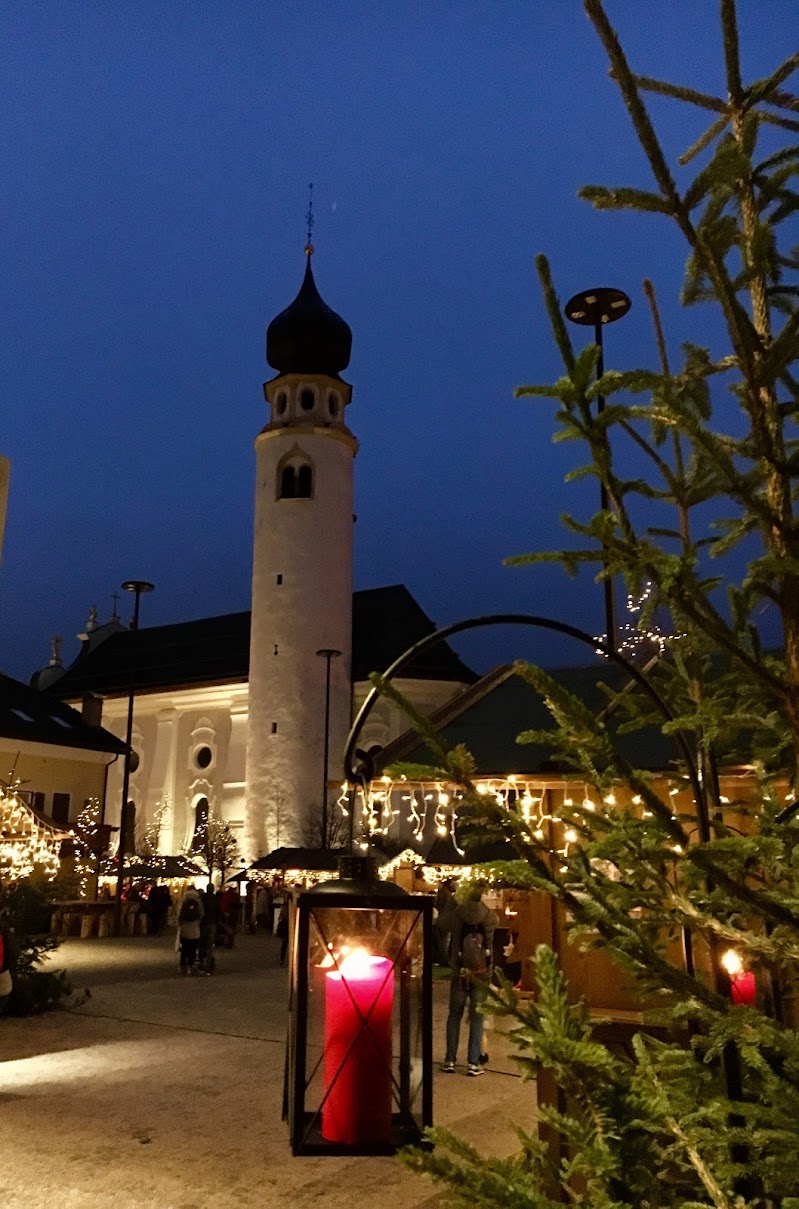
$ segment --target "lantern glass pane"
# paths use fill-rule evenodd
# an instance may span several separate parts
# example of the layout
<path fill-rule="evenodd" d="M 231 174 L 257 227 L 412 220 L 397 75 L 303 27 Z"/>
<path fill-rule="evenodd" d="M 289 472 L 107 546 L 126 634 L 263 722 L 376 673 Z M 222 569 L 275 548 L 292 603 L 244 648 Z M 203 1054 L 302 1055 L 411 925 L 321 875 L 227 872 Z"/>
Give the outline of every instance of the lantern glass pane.
<path fill-rule="evenodd" d="M 319 906 L 311 907 L 308 918 L 307 1013 L 304 1094 L 304 1144 L 353 1148 L 377 1153 L 391 1150 L 421 1134 L 423 1125 L 424 993 L 424 912 L 418 908 Z"/>

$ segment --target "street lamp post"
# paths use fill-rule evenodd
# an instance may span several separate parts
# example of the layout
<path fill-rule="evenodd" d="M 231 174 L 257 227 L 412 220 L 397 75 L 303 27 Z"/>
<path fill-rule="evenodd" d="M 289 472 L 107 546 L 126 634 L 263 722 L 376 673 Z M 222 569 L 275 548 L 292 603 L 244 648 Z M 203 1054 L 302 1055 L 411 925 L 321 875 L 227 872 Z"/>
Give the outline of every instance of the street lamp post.
<path fill-rule="evenodd" d="M 322 835 L 321 848 L 328 849 L 328 780 L 329 746 L 330 698 L 331 662 L 333 658 L 341 656 L 342 651 L 331 648 L 321 648 L 315 654 L 326 659 L 325 702 L 323 767 L 321 813 Z"/>
<path fill-rule="evenodd" d="M 120 937 L 122 928 L 122 892 L 124 880 L 124 867 L 129 810 L 128 803 L 129 782 L 130 778 L 133 717 L 135 690 L 136 652 L 137 639 L 133 638 L 131 644 L 129 667 L 129 684 L 126 741 L 126 748 L 124 760 L 122 796 L 120 818 L 120 833 L 117 859 L 118 864 L 114 921 L 114 934 Z M 154 584 L 141 580 L 132 580 L 123 582 L 122 589 L 135 594 L 134 612 L 130 628 L 132 632 L 138 632 L 141 595 L 154 591 Z"/>
<path fill-rule="evenodd" d="M 567 319 L 582 326 L 593 326 L 595 343 L 598 347 L 597 379 L 601 378 L 604 372 L 603 326 L 622 318 L 630 309 L 632 303 L 626 294 L 614 288 L 602 287 L 577 293 L 567 303 L 564 309 Z M 606 644 L 615 651 L 617 638 L 616 607 L 613 579 L 609 574 L 604 581 L 604 591 L 606 622 Z M 610 503 L 606 484 L 600 482 L 600 497 L 602 510 L 607 511 Z M 603 413 L 605 402 L 604 397 L 600 395 L 597 400 L 599 416 Z"/>

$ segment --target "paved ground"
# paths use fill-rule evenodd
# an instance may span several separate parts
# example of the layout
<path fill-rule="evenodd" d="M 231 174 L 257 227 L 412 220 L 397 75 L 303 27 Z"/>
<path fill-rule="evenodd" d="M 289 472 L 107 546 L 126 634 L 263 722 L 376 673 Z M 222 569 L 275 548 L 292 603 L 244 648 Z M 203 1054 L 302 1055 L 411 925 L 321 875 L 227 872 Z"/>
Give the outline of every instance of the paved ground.
<path fill-rule="evenodd" d="M 64 942 L 52 964 L 69 970 L 75 988 L 91 988 L 91 998 L 74 1009 L 25 1020 L 0 1019 L 0 1201 L 4 1209 L 238 1209 L 252 1206 L 309 1209 L 323 1201 L 326 1209 L 428 1209 L 441 1203 L 441 1192 L 391 1159 L 292 1158 L 280 1114 L 285 1041 L 286 975 L 277 965 L 274 938 L 245 936 L 234 951 L 221 953 L 215 978 L 180 979 L 171 938 Z M 535 1090 L 513 1075 L 504 1036 L 487 1033 L 492 1060 L 485 1078 L 435 1075 L 435 1118 L 490 1153 L 508 1152 L 515 1145 L 510 1123 L 531 1124 Z M 443 1037 L 447 984 L 436 985 L 436 1039 Z"/>

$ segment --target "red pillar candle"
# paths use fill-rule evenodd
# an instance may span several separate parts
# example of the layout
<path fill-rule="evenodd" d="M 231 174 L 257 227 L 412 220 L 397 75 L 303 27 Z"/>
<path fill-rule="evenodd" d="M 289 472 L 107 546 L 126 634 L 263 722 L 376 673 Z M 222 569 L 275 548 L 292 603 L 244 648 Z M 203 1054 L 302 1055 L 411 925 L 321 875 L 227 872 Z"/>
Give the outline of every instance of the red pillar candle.
<path fill-rule="evenodd" d="M 749 1006 L 755 1006 L 756 1000 L 756 986 L 755 975 L 750 971 L 745 971 L 731 977 L 731 997 L 734 1004 Z"/>
<path fill-rule="evenodd" d="M 754 973 L 745 970 L 743 962 L 739 954 L 733 949 L 729 949 L 720 958 L 721 964 L 729 976 L 730 984 L 730 995 L 733 1004 L 747 1006 L 756 1006 L 756 982 Z"/>
<path fill-rule="evenodd" d="M 390 1141 L 392 1109 L 392 1013 L 394 989 L 394 973 L 390 960 L 361 951 L 351 954 L 325 976 L 324 1082 L 326 1097 L 322 1111 L 322 1135 L 326 1140 L 349 1145 Z"/>

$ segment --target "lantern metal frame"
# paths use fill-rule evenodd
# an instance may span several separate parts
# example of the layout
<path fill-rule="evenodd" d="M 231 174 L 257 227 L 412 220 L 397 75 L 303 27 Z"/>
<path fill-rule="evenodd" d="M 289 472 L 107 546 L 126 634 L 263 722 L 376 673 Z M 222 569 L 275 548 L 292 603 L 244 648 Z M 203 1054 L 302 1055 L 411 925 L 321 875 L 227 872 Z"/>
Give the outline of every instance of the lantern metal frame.
<path fill-rule="evenodd" d="M 389 1155 L 406 1145 L 425 1145 L 423 1131 L 433 1124 L 432 948 L 433 900 L 427 895 L 410 895 L 392 883 L 350 877 L 324 883 L 300 895 L 294 912 L 290 951 L 290 987 L 288 1037 L 282 1114 L 289 1127 L 293 1155 Z M 391 1059 L 391 1124 L 389 1138 L 349 1142 L 325 1139 L 322 1131 L 323 1109 L 350 1056 L 356 1041 L 367 1026 L 381 989 L 364 1018 L 349 988 L 348 993 L 361 1020 L 357 1033 L 317 1107 L 307 1106 L 308 1093 L 324 1062 L 324 1047 L 309 1073 L 309 998 L 312 993 L 309 975 L 312 926 L 325 938 L 317 912 L 330 911 L 387 912 L 407 916 L 407 928 L 396 953 L 389 957 L 392 978 L 396 974 L 393 1005 L 399 1004 L 398 1032 L 400 1053 Z M 421 930 L 421 974 L 411 1003 L 412 987 L 403 955 L 417 927 Z M 414 1092 L 412 1088 L 412 1011 L 417 1008 L 418 1046 L 415 1055 L 421 1067 Z M 340 965 L 331 949 L 331 969 Z M 359 858 L 348 858 L 355 867 Z"/>

